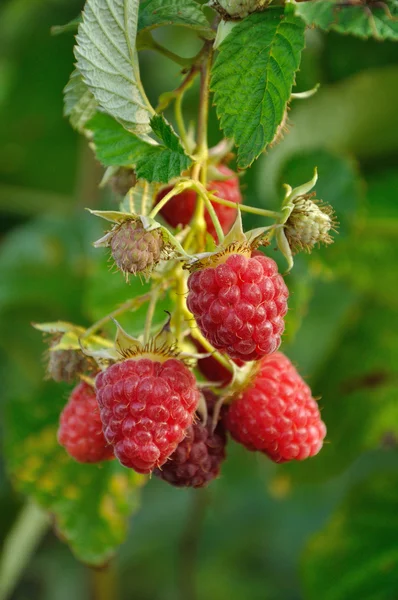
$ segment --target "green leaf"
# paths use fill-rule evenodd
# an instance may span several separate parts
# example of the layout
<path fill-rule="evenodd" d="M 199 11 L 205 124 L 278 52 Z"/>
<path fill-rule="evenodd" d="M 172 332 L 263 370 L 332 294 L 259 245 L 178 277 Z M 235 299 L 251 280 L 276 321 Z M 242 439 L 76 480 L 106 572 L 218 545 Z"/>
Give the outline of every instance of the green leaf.
<path fill-rule="evenodd" d="M 238 166 L 242 168 L 248 167 L 274 138 L 278 128 L 283 119 L 304 45 L 304 22 L 289 11 L 284 12 L 279 8 L 272 8 L 264 12 L 252 14 L 237 24 L 221 44 L 218 56 L 213 67 L 211 86 L 215 93 L 214 98 L 221 127 L 227 137 L 234 139 L 238 149 Z"/>
<path fill-rule="evenodd" d="M 137 29 L 138 33 L 167 25 L 180 26 L 188 27 L 198 31 L 207 38 L 213 38 L 215 34 L 213 30 L 211 29 L 201 6 L 193 0 L 145 0 L 140 2 Z M 77 31 L 79 24 L 83 21 L 80 15 L 63 26 L 52 26 L 51 31 L 52 35 L 59 35 L 64 33 Z"/>
<path fill-rule="evenodd" d="M 74 70 L 71 75 L 68 83 L 64 89 L 64 115 L 70 119 L 72 127 L 81 133 L 85 132 L 85 125 L 94 115 L 97 109 L 97 103 L 93 95 L 83 80 L 78 70 Z"/>
<path fill-rule="evenodd" d="M 109 0 L 105 3 L 100 0 L 87 0 L 83 14 L 83 21 L 79 26 L 75 51 L 77 66 L 85 82 L 101 107 L 120 122 L 127 129 L 136 133 L 143 133 L 150 130 L 149 122 L 153 110 L 141 85 L 137 52 L 135 47 L 136 41 L 139 0 Z"/>
<path fill-rule="evenodd" d="M 396 597 L 398 586 L 398 547 L 396 542 L 398 534 L 398 474 L 394 472 L 387 475 L 377 475 L 354 487 L 348 497 L 332 517 L 328 525 L 311 540 L 303 556 L 302 577 L 304 588 L 304 595 L 307 600 L 346 600 L 350 598 L 372 600 L 391 600 Z"/>
<path fill-rule="evenodd" d="M 312 0 L 314 1 L 297 3 L 295 11 L 308 25 L 315 26 L 327 31 L 333 30 L 343 34 L 351 34 L 361 38 L 373 37 L 383 40 L 398 40 L 398 6 L 396 2 L 379 2 L 374 6 L 363 4 L 354 6 L 340 5 L 334 0 Z"/>
<path fill-rule="evenodd" d="M 34 498 L 37 503 L 54 515 L 57 529 L 79 559 L 91 565 L 102 565 L 110 559 L 118 546 L 126 536 L 129 516 L 138 507 L 139 489 L 145 479 L 131 470 L 124 469 L 116 460 L 105 462 L 99 465 L 80 464 L 73 460 L 57 442 L 57 431 L 59 414 L 64 403 L 62 390 L 57 386 L 48 384 L 39 389 L 36 395 L 29 394 L 25 397 L 15 397 L 11 399 L 7 416 L 7 433 L 6 446 L 9 468 L 18 490 Z"/>
<path fill-rule="evenodd" d="M 120 205 L 120 211 L 125 212 L 142 215 L 148 215 L 152 207 L 159 186 L 155 184 L 151 184 L 144 180 L 142 180 L 137 182 L 136 186 L 130 189 Z"/>
<path fill-rule="evenodd" d="M 77 31 L 79 25 L 82 21 L 82 18 L 80 14 L 79 16 L 65 24 L 64 25 L 54 26 L 51 29 L 51 34 L 55 36 L 60 35 L 66 33 L 73 32 L 73 33 Z"/>
<path fill-rule="evenodd" d="M 300 339 L 303 335 L 302 348 L 309 352 L 308 346 L 311 340 L 311 328 L 313 338 L 327 345 L 320 362 L 315 356 L 317 370 L 309 380 L 314 396 L 322 396 L 319 402 L 322 412 L 322 417 L 327 427 L 327 442 L 317 457 L 300 464 L 290 464 L 283 468 L 290 476 L 299 481 L 322 481 L 338 474 L 362 453 L 381 446 L 386 435 L 398 437 L 398 406 L 396 400 L 396 383 L 398 375 L 398 333 L 392 325 L 397 319 L 397 309 L 388 307 L 374 301 L 351 303 L 351 310 L 345 310 L 344 319 L 333 323 L 329 310 L 327 291 L 329 286 L 325 286 L 324 305 L 320 296 L 314 297 L 297 341 L 296 352 L 287 354 L 300 363 Z M 309 371 L 304 357 L 304 367 L 299 370 L 307 376 Z M 333 300 L 339 303 L 339 294 Z M 340 302 L 344 301 L 340 292 Z M 314 308 L 316 315 L 311 315 Z"/>
<path fill-rule="evenodd" d="M 138 25 L 139 32 L 167 25 L 184 26 L 197 30 L 205 34 L 208 38 L 214 37 L 214 32 L 212 31 L 200 5 L 193 0 L 145 0 L 140 3 Z"/>
<path fill-rule="evenodd" d="M 192 161 L 185 153 L 175 133 L 162 116 L 155 116 L 151 121 L 151 126 L 158 137 L 162 140 L 163 144 L 157 144 L 149 138 L 145 140 L 129 133 L 112 118 L 104 114 L 98 114 L 89 122 L 88 127 L 93 133 L 93 143 L 97 157 L 105 166 L 134 166 L 137 176 L 150 182 L 167 183 L 173 178 L 178 176 L 189 167 Z"/>

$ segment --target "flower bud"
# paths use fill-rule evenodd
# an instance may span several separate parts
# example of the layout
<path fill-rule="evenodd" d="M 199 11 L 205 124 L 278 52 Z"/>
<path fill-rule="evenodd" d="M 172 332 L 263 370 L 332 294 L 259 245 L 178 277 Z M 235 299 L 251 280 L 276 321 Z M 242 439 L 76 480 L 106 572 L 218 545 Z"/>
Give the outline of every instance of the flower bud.
<path fill-rule="evenodd" d="M 294 207 L 288 219 L 285 224 L 285 235 L 293 254 L 302 250 L 310 252 L 316 244 L 322 243 L 326 245 L 330 244 L 334 241 L 329 232 L 335 229 L 337 225 L 333 209 L 330 205 L 312 199 L 310 195 L 299 196 L 294 202 Z"/>
<path fill-rule="evenodd" d="M 157 229 L 145 230 L 141 223 L 131 220 L 127 220 L 116 226 L 110 237 L 109 245 L 111 249 L 112 256 L 119 270 L 126 274 L 137 274 L 150 272 L 160 259 L 164 244 L 161 232 Z"/>

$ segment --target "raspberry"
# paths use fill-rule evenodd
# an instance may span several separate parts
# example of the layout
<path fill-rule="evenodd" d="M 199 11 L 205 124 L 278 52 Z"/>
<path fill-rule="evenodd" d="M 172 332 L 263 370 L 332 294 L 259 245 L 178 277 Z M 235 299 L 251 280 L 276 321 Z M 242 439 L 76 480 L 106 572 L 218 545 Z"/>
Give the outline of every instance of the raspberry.
<path fill-rule="evenodd" d="M 276 263 L 268 257 L 258 256 L 247 258 L 240 254 L 231 254 L 225 262 L 214 267 L 207 267 L 192 273 L 188 280 L 189 293 L 187 299 L 188 308 L 192 312 L 203 335 L 216 349 L 227 353 L 231 358 L 246 361 L 256 360 L 275 351 L 279 347 L 284 326 L 284 316 L 287 311 L 288 290 L 282 277 L 278 274 Z"/>
<path fill-rule="evenodd" d="M 188 428 L 186 436 L 162 468 L 154 471 L 156 476 L 177 487 L 192 487 L 197 488 L 204 487 L 219 475 L 221 465 L 225 458 L 226 435 L 223 423 L 219 422 L 212 433 L 212 407 L 215 401 L 215 396 L 209 392 L 205 392 L 208 408 L 208 419 L 207 426 L 198 421 Z"/>
<path fill-rule="evenodd" d="M 58 431 L 58 441 L 75 460 L 84 463 L 94 463 L 114 458 L 113 449 L 106 442 L 102 429 L 102 424 L 95 392 L 91 386 L 83 381 L 74 388 L 68 402 L 61 413 L 60 420 L 60 425 Z"/>
<path fill-rule="evenodd" d="M 129 220 L 116 227 L 110 239 L 110 245 L 113 258 L 117 266 L 122 272 L 136 274 L 151 270 L 159 261 L 163 245 L 162 235 L 158 229 L 147 231 L 141 225 L 131 220 Z"/>
<path fill-rule="evenodd" d="M 77 379 L 78 375 L 85 372 L 89 367 L 88 360 L 81 352 L 73 350 L 56 350 L 48 352 L 49 356 L 47 371 L 48 376 L 57 382 L 63 382 L 71 383 Z"/>
<path fill-rule="evenodd" d="M 180 225 L 187 225 L 193 216 L 197 198 L 197 194 L 192 190 L 187 190 L 175 196 L 159 211 L 167 223 L 173 227 Z M 239 186 L 239 180 L 235 173 L 227 167 L 219 164 L 218 169 L 221 174 L 225 176 L 231 176 L 226 180 L 217 180 L 208 183 L 207 189 L 214 191 L 215 195 L 235 203 L 242 203 L 242 198 Z M 237 213 L 236 209 L 213 203 L 215 211 L 220 221 L 224 233 L 228 232 L 235 220 Z M 208 232 L 212 235 L 214 239 L 218 239 L 210 216 L 206 209 L 205 218 Z M 157 197 L 156 204 L 173 188 L 169 187 L 161 191 Z"/>
<path fill-rule="evenodd" d="M 230 407 L 225 419 L 225 423 L 233 438 L 250 450 L 264 452 L 275 462 L 280 463 L 292 460 L 303 460 L 320 452 L 327 429 L 320 416 L 318 405 L 311 395 L 311 390 L 302 379 L 287 357 L 279 352 L 262 359 L 254 381 Z"/>
<path fill-rule="evenodd" d="M 154 468 L 162 465 L 173 452 L 184 437 L 187 429 L 192 423 L 199 399 L 199 394 L 194 376 L 182 362 L 174 358 L 161 362 L 147 358 L 136 358 L 114 364 L 98 375 L 96 381 L 97 394 L 106 440 L 113 445 L 115 454 L 122 464 L 141 473 L 150 473 Z"/>

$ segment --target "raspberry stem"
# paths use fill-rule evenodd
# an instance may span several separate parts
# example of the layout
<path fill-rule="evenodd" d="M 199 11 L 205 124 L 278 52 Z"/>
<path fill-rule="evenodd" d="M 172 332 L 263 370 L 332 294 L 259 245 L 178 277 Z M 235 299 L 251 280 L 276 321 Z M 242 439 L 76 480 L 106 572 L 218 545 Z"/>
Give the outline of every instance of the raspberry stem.
<path fill-rule="evenodd" d="M 243 204 L 239 205 L 229 201 L 221 198 L 211 193 L 208 193 L 208 198 L 212 201 L 227 207 L 235 208 L 239 210 L 258 215 L 278 220 L 282 219 L 282 213 L 258 208 Z"/>
<path fill-rule="evenodd" d="M 150 340 L 151 334 L 151 329 L 153 318 L 155 312 L 157 301 L 159 297 L 160 291 L 159 287 L 154 287 L 150 294 L 150 298 L 147 311 L 144 330 L 144 344 L 148 344 Z"/>

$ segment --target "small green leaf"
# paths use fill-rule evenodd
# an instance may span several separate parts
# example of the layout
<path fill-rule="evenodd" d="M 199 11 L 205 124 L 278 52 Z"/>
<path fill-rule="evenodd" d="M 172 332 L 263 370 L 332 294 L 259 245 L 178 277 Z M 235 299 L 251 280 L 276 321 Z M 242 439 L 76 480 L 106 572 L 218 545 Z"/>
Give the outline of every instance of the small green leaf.
<path fill-rule="evenodd" d="M 214 99 L 221 127 L 227 137 L 234 139 L 238 149 L 238 166 L 242 168 L 248 167 L 274 138 L 278 128 L 282 121 L 294 82 L 295 74 L 300 64 L 301 52 L 304 46 L 304 22 L 292 14 L 279 8 L 272 8 L 264 12 L 252 14 L 236 25 L 220 45 L 219 54 L 213 67 L 211 86 L 215 93 Z"/>
<path fill-rule="evenodd" d="M 81 133 L 85 132 L 85 125 L 94 115 L 97 109 L 97 103 L 93 95 L 82 79 L 79 71 L 74 70 L 71 75 L 68 83 L 64 89 L 64 115 L 70 119 L 72 127 Z"/>
<path fill-rule="evenodd" d="M 373 6 L 364 4 L 352 5 L 340 5 L 334 0 L 312 0 L 314 1 L 297 3 L 295 11 L 308 25 L 318 27 L 326 31 L 333 30 L 343 34 L 351 34 L 361 38 L 373 37 L 384 40 L 398 40 L 398 2 L 379 2 Z"/>
<path fill-rule="evenodd" d="M 140 487 L 146 479 L 132 471 L 125 469 L 115 460 L 105 462 L 99 465 L 81 464 L 73 460 L 57 442 L 58 417 L 64 403 L 62 390 L 57 386 L 48 383 L 40 389 L 37 395 L 23 398 L 12 398 L 7 416 L 7 443 L 9 467 L 16 485 L 19 490 L 35 499 L 37 503 L 54 515 L 57 529 L 79 559 L 91 565 L 102 565 L 110 559 L 118 546 L 126 536 L 129 516 L 137 508 Z"/>
<path fill-rule="evenodd" d="M 193 0 L 145 0 L 140 3 L 138 25 L 139 32 L 167 25 L 181 26 L 185 26 L 199 31 L 207 37 L 214 37 L 214 33 L 211 29 L 200 5 Z"/>
<path fill-rule="evenodd" d="M 308 600 L 346 600 L 350 598 L 372 600 L 391 600 L 396 597 L 398 586 L 398 547 L 396 542 L 398 535 L 398 518 L 397 514 L 398 496 L 398 476 L 396 471 L 377 475 L 353 488 L 349 496 L 334 514 L 327 526 L 313 537 L 304 553 L 302 567 L 302 578 L 304 586 L 304 597 Z"/>
<path fill-rule="evenodd" d="M 101 107 L 121 123 L 127 129 L 136 133 L 143 133 L 150 130 L 149 121 L 153 111 L 141 84 L 136 46 L 136 39 L 139 4 L 139 0 L 109 0 L 105 3 L 100 0 L 87 0 L 83 14 L 83 21 L 79 26 L 75 51 L 77 66 L 85 82 Z"/>
<path fill-rule="evenodd" d="M 55 36 L 60 35 L 65 33 L 76 32 L 80 23 L 82 22 L 82 18 L 80 14 L 79 16 L 74 19 L 63 25 L 53 26 L 51 29 L 51 34 Z"/>
<path fill-rule="evenodd" d="M 93 143 L 98 159 L 106 166 L 134 166 L 137 177 L 152 182 L 166 183 L 178 176 L 189 167 L 192 161 L 185 153 L 175 133 L 161 116 L 155 116 L 151 121 L 151 126 L 158 137 L 162 140 L 163 144 L 158 144 L 149 138 L 143 139 L 129 133 L 113 119 L 107 115 L 98 113 L 87 126 L 93 133 Z"/>
<path fill-rule="evenodd" d="M 144 180 L 140 180 L 133 188 L 131 188 L 123 200 L 120 206 L 120 210 L 123 212 L 142 215 L 148 215 L 155 199 L 158 187 L 156 184 L 151 184 Z"/>

